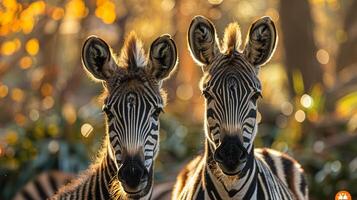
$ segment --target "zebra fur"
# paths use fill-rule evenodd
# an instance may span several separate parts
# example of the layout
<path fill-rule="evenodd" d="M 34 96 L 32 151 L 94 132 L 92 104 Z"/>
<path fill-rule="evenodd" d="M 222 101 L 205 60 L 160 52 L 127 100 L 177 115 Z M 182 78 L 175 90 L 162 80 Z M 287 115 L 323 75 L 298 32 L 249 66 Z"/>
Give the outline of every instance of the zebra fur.
<path fill-rule="evenodd" d="M 52 196 L 63 186 L 67 184 L 72 180 L 76 178 L 75 174 L 68 173 L 60 171 L 45 171 L 40 174 L 33 179 L 26 183 L 24 187 L 19 190 L 12 199 L 15 200 L 42 200 L 47 199 Z M 155 184 L 153 190 L 151 198 L 155 200 L 167 200 L 171 199 L 171 194 L 174 182 L 166 182 L 164 183 Z"/>
<path fill-rule="evenodd" d="M 141 43 L 133 32 L 127 38 L 119 57 L 114 56 L 109 46 L 101 39 L 95 36 L 90 36 L 84 44 L 82 52 L 82 61 L 85 69 L 92 78 L 103 83 L 105 91 L 103 95 L 104 100 L 103 111 L 106 117 L 106 132 L 102 149 L 98 155 L 98 159 L 84 172 L 79 177 L 60 189 L 51 199 L 111 199 L 116 200 L 137 199 L 146 200 L 151 198 L 153 189 L 153 170 L 154 162 L 159 150 L 159 116 L 163 109 L 165 102 L 165 93 L 161 90 L 162 81 L 167 78 L 176 65 L 177 61 L 177 52 L 175 44 L 169 35 L 164 35 L 158 38 L 152 43 L 148 56 L 146 56 Z"/>
<path fill-rule="evenodd" d="M 74 174 L 67 173 L 59 171 L 47 171 L 42 173 L 37 176 L 32 180 L 26 183 L 25 186 L 18 191 L 13 199 L 14 200 L 41 200 L 46 199 L 55 194 L 56 191 L 62 186 L 68 183 L 73 179 L 76 178 Z"/>
<path fill-rule="evenodd" d="M 257 75 L 261 67 L 268 62 L 276 47 L 277 36 L 275 26 L 272 20 L 268 17 L 261 18 L 252 24 L 246 40 L 245 49 L 240 49 L 240 32 L 238 24 L 231 24 L 227 27 L 222 46 L 219 42 L 214 25 L 207 18 L 197 15 L 192 21 L 188 33 L 188 41 L 191 55 L 202 68 L 204 74 L 201 80 L 201 88 L 205 101 L 205 149 L 204 154 L 197 157 L 188 164 L 179 174 L 174 189 L 172 199 L 177 200 L 200 200 L 204 199 L 219 200 L 242 200 L 303 200 L 308 199 L 308 191 L 303 169 L 298 162 L 285 154 L 271 149 L 254 149 L 253 141 L 258 131 L 257 114 L 257 101 L 261 95 L 261 84 Z"/>

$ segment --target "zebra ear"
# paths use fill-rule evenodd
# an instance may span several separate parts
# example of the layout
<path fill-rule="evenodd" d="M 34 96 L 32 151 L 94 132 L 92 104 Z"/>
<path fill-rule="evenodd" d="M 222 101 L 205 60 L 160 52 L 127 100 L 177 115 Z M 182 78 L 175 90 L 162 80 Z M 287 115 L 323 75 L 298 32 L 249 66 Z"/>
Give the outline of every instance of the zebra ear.
<path fill-rule="evenodd" d="M 106 80 L 113 76 L 118 69 L 118 67 L 115 62 L 111 54 L 110 48 L 105 41 L 95 36 L 90 36 L 85 42 L 82 49 L 82 61 L 83 65 L 86 70 L 90 74 L 96 79 L 102 80 Z"/>
<path fill-rule="evenodd" d="M 219 47 L 216 36 L 216 30 L 212 22 L 206 18 L 202 16 L 197 16 L 193 18 L 188 31 L 188 40 L 189 48 L 194 59 L 201 65 L 207 65 L 211 63 L 214 57 L 219 51 Z"/>
<path fill-rule="evenodd" d="M 256 21 L 251 25 L 250 30 L 247 36 L 246 43 L 244 51 L 245 56 L 251 64 L 258 67 L 263 65 L 269 61 L 275 49 L 277 41 L 277 32 L 274 23 L 271 18 L 266 16 L 261 18 Z"/>
<path fill-rule="evenodd" d="M 174 41 L 172 40 L 170 35 L 162 35 L 154 41 L 151 45 L 149 53 L 148 69 L 149 73 L 153 75 L 156 79 L 160 81 L 168 77 L 171 71 L 173 70 L 177 63 L 177 51 L 176 46 Z"/>

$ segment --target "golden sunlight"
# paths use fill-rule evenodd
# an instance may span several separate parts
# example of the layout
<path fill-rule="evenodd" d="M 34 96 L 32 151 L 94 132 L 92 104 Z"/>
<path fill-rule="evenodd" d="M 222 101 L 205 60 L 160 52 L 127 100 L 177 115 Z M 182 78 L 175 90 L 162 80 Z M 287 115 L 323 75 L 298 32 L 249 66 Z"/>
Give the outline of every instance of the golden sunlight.
<path fill-rule="evenodd" d="M 93 126 L 91 124 L 87 123 L 86 123 L 82 125 L 81 128 L 81 133 L 84 137 L 88 137 L 93 130 Z"/>
<path fill-rule="evenodd" d="M 39 41 L 35 38 L 31 38 L 33 39 L 28 40 L 26 44 L 26 48 L 25 46 L 27 52 L 31 55 L 33 56 L 37 54 L 39 50 Z"/>

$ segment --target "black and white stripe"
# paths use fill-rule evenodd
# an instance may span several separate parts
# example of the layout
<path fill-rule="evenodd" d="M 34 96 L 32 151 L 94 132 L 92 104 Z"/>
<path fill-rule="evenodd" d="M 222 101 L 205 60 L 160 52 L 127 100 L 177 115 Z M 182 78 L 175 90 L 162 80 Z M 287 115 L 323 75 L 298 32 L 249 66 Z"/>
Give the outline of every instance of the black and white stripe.
<path fill-rule="evenodd" d="M 158 118 L 160 113 L 163 109 L 164 103 L 162 98 L 158 92 L 154 90 L 149 84 L 143 84 L 141 88 L 137 88 L 134 90 L 129 90 L 123 93 L 124 88 L 119 87 L 113 90 L 113 94 L 118 93 L 118 95 L 114 95 L 107 100 L 104 109 L 107 115 L 108 121 L 109 139 L 118 163 L 122 161 L 122 150 L 125 149 L 127 154 L 134 154 L 139 151 L 144 151 L 144 159 L 145 167 L 149 170 L 153 164 L 153 160 L 156 156 L 158 152 L 159 128 L 159 123 Z"/>
<path fill-rule="evenodd" d="M 75 176 L 74 174 L 66 173 L 58 171 L 48 171 L 40 174 L 30 181 L 22 188 L 16 194 L 13 200 L 41 200 L 46 199 L 53 195 L 60 187 L 70 182 L 73 178 L 74 180 Z"/>
<path fill-rule="evenodd" d="M 175 44 L 168 34 L 161 36 L 152 43 L 148 58 L 144 52 L 140 42 L 132 32 L 128 37 L 119 58 L 114 58 L 108 45 L 102 40 L 94 36 L 88 38 L 83 47 L 82 57 L 84 66 L 88 73 L 98 81 L 102 81 L 106 91 L 103 109 L 107 120 L 107 131 L 102 150 L 99 154 L 97 162 L 93 164 L 77 179 L 60 189 L 51 199 L 151 199 L 153 187 L 153 163 L 159 149 L 159 116 L 165 103 L 165 96 L 161 89 L 162 81 L 169 76 L 176 64 L 177 56 Z"/>
<path fill-rule="evenodd" d="M 261 84 L 257 76 L 259 70 L 270 58 L 274 51 L 277 38 L 274 24 L 269 17 L 264 17 L 253 23 L 248 34 L 244 51 L 239 50 L 240 42 L 240 32 L 238 24 L 231 24 L 226 28 L 223 44 L 219 44 L 214 26 L 209 20 L 200 16 L 196 16 L 191 23 L 188 35 L 190 50 L 193 57 L 202 67 L 204 73 L 201 83 L 202 92 L 205 98 L 205 130 L 206 138 L 204 155 L 197 157 L 183 169 L 178 177 L 173 193 L 173 199 L 201 199 L 224 200 L 230 199 L 259 200 L 275 200 L 308 199 L 308 191 L 302 168 L 295 160 L 282 153 L 269 149 L 254 149 L 253 142 L 258 130 L 257 123 L 257 101 L 261 94 Z"/>

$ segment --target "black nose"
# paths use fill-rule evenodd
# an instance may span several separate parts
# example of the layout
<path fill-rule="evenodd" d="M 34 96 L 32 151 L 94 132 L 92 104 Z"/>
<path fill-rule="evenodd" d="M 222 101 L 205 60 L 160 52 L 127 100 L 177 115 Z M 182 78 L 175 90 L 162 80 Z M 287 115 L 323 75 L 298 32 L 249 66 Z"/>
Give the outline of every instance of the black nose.
<path fill-rule="evenodd" d="M 239 165 L 240 164 L 246 160 L 247 155 L 246 151 L 241 142 L 239 138 L 232 137 L 228 137 L 226 136 L 222 141 L 219 147 L 215 150 L 214 157 L 215 161 L 219 163 L 224 168 L 223 170 L 229 173 L 230 172 L 235 172 Z"/>
<path fill-rule="evenodd" d="M 118 174 L 119 181 L 123 184 L 122 185 L 127 192 L 136 192 L 141 189 L 140 185 L 148 179 L 148 173 L 145 167 L 142 163 L 143 162 L 133 159 L 129 159 L 125 161 L 124 160 L 122 167 L 119 169 Z"/>

